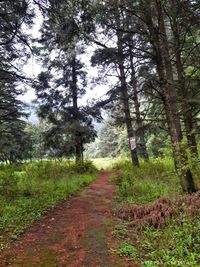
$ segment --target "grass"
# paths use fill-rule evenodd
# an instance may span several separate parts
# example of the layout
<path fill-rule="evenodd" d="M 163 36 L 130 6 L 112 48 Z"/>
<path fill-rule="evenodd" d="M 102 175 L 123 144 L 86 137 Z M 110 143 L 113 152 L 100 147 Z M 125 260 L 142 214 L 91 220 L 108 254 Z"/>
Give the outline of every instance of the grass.
<path fill-rule="evenodd" d="M 114 213 L 119 216 L 119 224 L 113 232 L 113 236 L 118 240 L 118 247 L 112 249 L 114 252 L 129 257 L 139 264 L 139 266 L 150 267 L 164 266 L 193 267 L 200 266 L 200 238 L 199 234 L 200 230 L 200 224 L 199 195 L 184 198 L 180 197 L 181 189 L 178 179 L 174 170 L 173 161 L 170 159 L 158 159 L 141 163 L 141 168 L 133 168 L 130 162 L 126 160 L 121 160 L 115 164 L 115 174 L 110 178 L 117 183 L 117 204 Z M 196 183 L 199 183 L 198 170 L 200 166 L 196 166 L 194 173 Z M 169 217 L 164 221 L 162 210 L 164 210 Z M 156 222 L 157 218 L 162 220 L 162 224 L 156 227 Z M 190 199 L 188 209 L 185 209 L 186 203 L 184 199 Z M 173 209 L 171 215 L 168 211 L 168 205 L 172 205 Z M 195 213 L 189 212 L 194 209 L 193 205 L 198 205 L 195 210 Z M 148 218 L 146 214 L 152 211 L 152 217 Z M 147 224 L 142 225 L 141 222 L 148 219 Z M 129 256 L 128 248 L 134 252 Z M 130 212 L 138 212 L 138 217 L 133 214 Z M 136 217 L 134 224 L 132 218 Z M 184 200 L 181 204 L 180 198 Z M 129 217 L 126 213 L 131 215 Z"/>
<path fill-rule="evenodd" d="M 0 250 L 4 249 L 4 248 L 36 220 L 42 216 L 47 211 L 55 206 L 59 202 L 68 198 L 83 187 L 87 185 L 92 181 L 93 181 L 97 174 L 97 169 L 89 162 L 87 162 L 83 165 L 76 165 L 68 161 L 45 161 L 41 162 L 26 163 L 19 166 L 0 166 Z"/>
<path fill-rule="evenodd" d="M 195 267 L 200 266 L 200 256 L 199 252 L 200 244 L 200 238 L 199 234 L 200 226 L 199 215 L 192 218 L 186 216 L 182 218 L 181 224 L 178 224 L 176 221 L 172 220 L 162 229 L 156 230 L 152 228 L 148 228 L 144 229 L 143 233 L 138 240 L 138 248 L 140 252 L 140 260 L 143 264 L 143 266 L 170 266 L 191 267 Z"/>
<path fill-rule="evenodd" d="M 118 181 L 118 199 L 120 203 L 140 203 L 144 204 L 155 200 L 162 196 L 170 196 L 175 195 L 181 192 L 181 188 L 175 172 L 172 160 L 168 159 L 165 160 L 157 159 L 150 162 L 141 162 L 141 168 L 133 168 L 131 162 L 127 160 L 124 161 L 122 160 L 118 162 L 114 165 L 114 168 L 122 173 L 122 179 Z M 111 179 L 116 180 L 115 175 Z"/>
<path fill-rule="evenodd" d="M 100 158 L 92 159 L 93 164 L 95 165 L 97 169 L 101 170 L 102 169 L 106 169 L 110 168 L 115 164 L 116 160 L 115 158 L 109 158 L 105 157 L 107 158 Z"/>

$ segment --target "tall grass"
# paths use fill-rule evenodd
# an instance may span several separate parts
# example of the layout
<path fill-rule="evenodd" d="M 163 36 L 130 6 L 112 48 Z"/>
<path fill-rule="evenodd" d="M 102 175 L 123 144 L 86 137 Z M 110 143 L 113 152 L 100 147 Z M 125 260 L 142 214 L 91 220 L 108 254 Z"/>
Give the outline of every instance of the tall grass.
<path fill-rule="evenodd" d="M 6 245 L 20 234 L 38 218 L 42 216 L 47 210 L 52 208 L 59 202 L 66 199 L 79 190 L 79 189 L 93 181 L 97 174 L 97 170 L 89 161 L 84 164 L 78 165 L 68 161 L 42 161 L 38 162 L 26 163 L 22 165 L 15 172 L 15 166 L 3 166 L 0 172 L 0 249 L 3 249 Z"/>
<path fill-rule="evenodd" d="M 121 202 L 130 203 L 142 203 L 144 204 L 153 201 L 162 196 L 176 195 L 181 190 L 178 179 L 174 170 L 173 161 L 170 159 L 161 160 L 163 159 L 155 159 L 148 162 L 141 162 L 141 168 L 133 167 L 130 161 L 126 160 L 122 160 L 117 162 L 114 166 L 114 168 L 122 173 L 121 178 L 118 182 L 118 197 Z M 114 176 L 113 179 L 117 179 Z"/>

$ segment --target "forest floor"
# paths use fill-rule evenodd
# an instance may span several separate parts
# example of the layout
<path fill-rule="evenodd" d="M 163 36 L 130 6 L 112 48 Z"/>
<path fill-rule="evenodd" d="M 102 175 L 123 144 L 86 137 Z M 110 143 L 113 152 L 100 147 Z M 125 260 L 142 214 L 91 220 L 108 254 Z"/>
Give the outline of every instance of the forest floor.
<path fill-rule="evenodd" d="M 35 266 L 40 267 L 63 267 L 113 267 L 132 267 L 136 265 L 124 258 L 123 259 L 116 255 L 111 253 L 110 250 L 116 244 L 112 236 L 112 230 L 114 229 L 116 222 L 112 215 L 112 210 L 115 194 L 115 185 L 109 182 L 110 172 L 102 172 L 94 182 L 69 200 L 62 202 L 38 221 L 21 236 L 17 241 L 12 244 L 10 248 L 4 251 L 0 256 L 0 266 L 27 267 Z"/>

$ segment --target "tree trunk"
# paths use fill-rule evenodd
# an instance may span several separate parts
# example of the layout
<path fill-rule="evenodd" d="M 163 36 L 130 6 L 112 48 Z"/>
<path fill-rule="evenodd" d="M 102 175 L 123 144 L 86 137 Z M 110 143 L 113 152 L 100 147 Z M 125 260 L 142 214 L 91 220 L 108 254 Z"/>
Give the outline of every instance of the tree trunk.
<path fill-rule="evenodd" d="M 192 156 L 198 158 L 198 152 L 196 139 L 195 128 L 194 126 L 192 113 L 190 109 L 188 111 L 188 104 L 187 107 L 182 102 L 182 109 L 186 108 L 185 109 L 184 114 L 184 122 L 186 133 L 186 135 L 188 143 L 191 153 Z"/>
<path fill-rule="evenodd" d="M 78 142 L 75 147 L 75 162 L 78 163 L 82 163 L 83 161 L 83 154 L 82 147 Z"/>
<path fill-rule="evenodd" d="M 178 96 L 174 86 L 173 72 L 172 65 L 170 60 L 170 56 L 165 26 L 161 1 L 157 1 L 157 9 L 158 13 L 160 34 L 159 38 L 161 51 L 161 55 L 163 60 L 163 64 L 165 72 L 166 83 L 164 87 L 165 103 L 165 107 L 167 120 L 173 146 L 174 153 L 177 172 L 179 176 L 181 183 L 182 188 L 184 192 L 192 193 L 196 191 L 191 171 L 188 164 L 188 160 L 185 152 L 183 148 L 181 143 L 183 138 L 182 133 L 179 115 L 178 114 L 178 108 L 177 104 Z"/>
<path fill-rule="evenodd" d="M 117 36 L 118 56 L 118 66 L 120 74 L 121 92 L 121 97 L 123 105 L 125 123 L 126 125 L 129 143 L 130 150 L 131 154 L 131 158 L 133 166 L 135 166 L 139 167 L 139 162 L 137 154 L 136 143 L 135 135 L 132 124 L 131 112 L 130 111 L 129 98 L 127 85 L 125 72 L 124 61 L 123 49 L 122 42 L 122 32 L 118 30 L 117 31 Z M 115 20 L 116 19 L 117 28 L 120 29 L 120 19 L 118 10 L 117 8 Z"/>
<path fill-rule="evenodd" d="M 76 122 L 77 121 L 79 120 L 78 116 L 79 112 L 78 105 L 78 95 L 77 90 L 78 92 L 77 85 L 77 81 L 76 64 L 76 57 L 74 54 L 72 61 L 72 85 L 71 87 L 72 91 L 72 95 L 73 113 L 73 118 Z M 84 162 L 83 161 L 83 154 L 82 147 L 83 147 L 80 136 L 77 134 L 75 134 L 75 159 L 76 163 Z"/>
<path fill-rule="evenodd" d="M 132 46 L 131 41 L 129 41 L 129 52 L 130 60 L 131 78 L 131 83 L 133 91 L 133 98 L 135 110 L 136 118 L 136 142 L 137 152 L 140 153 L 141 157 L 145 160 L 149 160 L 149 156 L 147 150 L 145 138 L 145 134 L 143 122 L 141 115 L 140 109 L 140 105 L 138 97 L 137 82 L 134 65 L 133 63 L 133 59 Z"/>
<path fill-rule="evenodd" d="M 183 118 L 185 127 L 186 135 L 188 143 L 191 153 L 194 157 L 198 157 L 198 152 L 196 138 L 195 130 L 193 122 L 193 118 L 191 108 L 187 101 L 188 95 L 188 94 L 186 86 L 186 82 L 184 73 L 183 64 L 181 58 L 181 44 L 178 27 L 176 18 L 174 16 L 173 19 L 172 23 L 173 23 L 172 31 L 174 38 L 174 48 L 175 52 L 176 66 L 178 81 L 178 86 L 181 104 L 181 108 L 183 113 Z"/>
<path fill-rule="evenodd" d="M 184 192 L 192 193 L 196 191 L 191 171 L 188 164 L 188 160 L 185 152 L 181 144 L 183 136 L 182 135 L 181 125 L 178 111 L 178 107 L 177 103 L 178 97 L 177 93 L 174 87 L 173 74 L 169 50 L 168 43 L 164 21 L 163 14 L 162 5 L 159 0 L 154 2 L 157 10 L 158 28 L 154 27 L 152 16 L 150 8 L 146 6 L 146 14 L 147 23 L 150 35 L 150 40 L 156 53 L 155 61 L 156 61 L 157 68 L 160 82 L 163 89 L 164 103 L 165 110 L 169 133 L 170 135 L 173 148 L 173 152 L 176 170 L 179 177 L 182 188 Z"/>
<path fill-rule="evenodd" d="M 129 97 L 128 95 L 126 82 L 124 69 L 123 64 L 121 64 L 119 63 L 120 76 L 121 86 L 121 98 L 122 98 L 124 114 L 125 122 L 127 130 L 128 137 L 131 154 L 132 164 L 139 167 L 139 162 L 137 154 L 136 144 L 136 140 L 135 135 L 132 124 L 132 120 L 130 110 L 129 101 Z"/>

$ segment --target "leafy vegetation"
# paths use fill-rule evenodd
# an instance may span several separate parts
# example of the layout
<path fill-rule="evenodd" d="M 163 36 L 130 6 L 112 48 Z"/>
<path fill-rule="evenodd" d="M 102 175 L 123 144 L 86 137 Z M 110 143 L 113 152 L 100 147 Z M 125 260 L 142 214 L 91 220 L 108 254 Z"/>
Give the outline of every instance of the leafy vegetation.
<path fill-rule="evenodd" d="M 127 256 L 133 258 L 135 258 L 137 256 L 137 252 L 134 247 L 130 244 L 126 242 L 124 243 L 119 247 L 116 249 L 111 249 L 111 251 L 116 253 L 120 256 Z"/>
<path fill-rule="evenodd" d="M 20 234 L 37 219 L 41 217 L 46 211 L 54 207 L 59 202 L 69 197 L 83 187 L 92 182 L 97 174 L 97 170 L 89 161 L 84 164 L 77 165 L 70 161 L 62 160 L 64 161 L 42 161 L 26 163 L 21 165 L 16 168 L 16 165 L 1 165 L 3 170 L 0 170 L 0 248 L 3 249 L 6 245 Z"/>
<path fill-rule="evenodd" d="M 200 263 L 199 249 L 200 245 L 200 239 L 198 233 L 200 230 L 200 199 L 199 192 L 191 195 L 180 195 L 181 189 L 178 185 L 178 178 L 174 170 L 172 159 L 166 159 L 164 160 L 158 159 L 150 162 L 143 162 L 141 168 L 132 168 L 132 164 L 127 160 L 120 161 L 115 164 L 115 174 L 110 178 L 117 183 L 118 190 L 117 193 L 118 198 L 117 205 L 114 211 L 115 215 L 120 219 L 119 225 L 113 232 L 113 236 L 119 240 L 119 246 L 112 250 L 119 254 L 124 247 L 124 242 L 130 244 L 138 252 L 133 256 L 124 253 L 124 256 L 130 256 L 142 266 L 181 266 L 198 266 Z M 196 182 L 199 183 L 198 171 L 196 166 L 195 172 Z"/>

